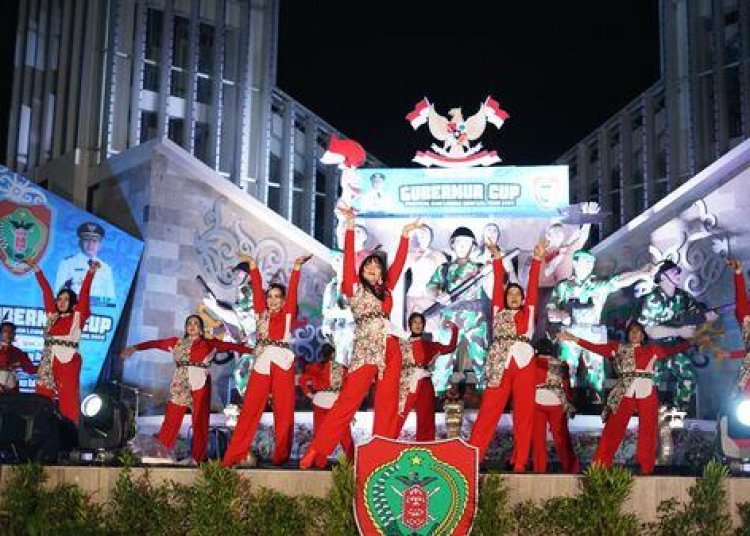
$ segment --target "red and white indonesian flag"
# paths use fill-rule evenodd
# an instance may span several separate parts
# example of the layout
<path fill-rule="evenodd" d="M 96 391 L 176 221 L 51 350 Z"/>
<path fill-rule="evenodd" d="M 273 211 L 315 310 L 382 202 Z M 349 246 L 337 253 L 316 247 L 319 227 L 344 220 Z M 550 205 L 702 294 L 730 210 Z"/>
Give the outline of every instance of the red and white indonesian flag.
<path fill-rule="evenodd" d="M 422 98 L 424 99 L 417 103 L 412 111 L 405 117 L 407 119 L 415 130 L 417 129 L 428 121 L 431 108 L 431 105 L 427 99 L 428 98 Z"/>
<path fill-rule="evenodd" d="M 327 151 L 323 155 L 320 160 L 323 164 L 336 165 L 341 169 L 354 169 L 360 167 L 365 161 L 366 157 L 366 153 L 364 149 L 360 144 L 353 140 L 345 140 L 338 138 L 334 133 L 331 137 Z"/>
<path fill-rule="evenodd" d="M 484 104 L 487 121 L 494 125 L 496 128 L 500 129 L 504 122 L 510 115 L 500 107 L 499 103 L 490 96 L 488 96 Z"/>

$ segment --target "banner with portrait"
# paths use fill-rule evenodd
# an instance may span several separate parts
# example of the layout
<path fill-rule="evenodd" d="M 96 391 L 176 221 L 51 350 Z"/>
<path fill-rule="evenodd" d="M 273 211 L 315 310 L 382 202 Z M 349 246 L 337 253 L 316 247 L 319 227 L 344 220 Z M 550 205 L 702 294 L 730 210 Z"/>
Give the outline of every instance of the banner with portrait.
<path fill-rule="evenodd" d="M 81 373 L 81 392 L 85 393 L 94 387 L 112 341 L 140 260 L 143 245 L 141 241 L 40 187 L 8 169 L 0 165 L 0 284 L 0 320 L 14 323 L 16 327 L 16 346 L 27 352 L 36 364 L 40 360 L 43 343 L 42 333 L 46 320 L 41 291 L 31 268 L 25 261 L 30 258 L 36 261 L 46 276 L 55 294 L 64 287 L 78 293 L 91 261 L 98 261 L 101 265 L 93 281 L 91 292 L 91 315 L 83 331 L 80 347 L 83 363 Z M 34 390 L 34 378 L 19 374 L 20 390 Z"/>

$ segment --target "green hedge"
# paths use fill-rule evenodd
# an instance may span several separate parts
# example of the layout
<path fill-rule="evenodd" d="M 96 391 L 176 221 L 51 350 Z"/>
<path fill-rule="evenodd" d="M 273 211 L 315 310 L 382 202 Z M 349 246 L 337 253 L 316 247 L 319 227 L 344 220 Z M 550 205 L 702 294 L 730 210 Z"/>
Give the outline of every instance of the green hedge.
<path fill-rule="evenodd" d="M 345 462 L 333 469 L 333 489 L 326 500 L 309 497 L 291 498 L 269 490 L 252 486 L 249 480 L 214 463 L 203 465 L 195 483 L 189 487 L 171 482 L 153 485 L 147 473 L 136 479 L 127 466 L 121 471 L 110 502 L 98 506 L 78 486 L 65 484 L 47 490 L 43 468 L 38 465 L 18 466 L 0 494 L 0 534 L 17 536 L 86 536 L 90 535 L 223 536 L 245 535 L 270 536 L 352 536 L 357 534 L 351 506 L 354 489 L 353 470 Z M 750 536 L 750 504 L 738 504 L 742 526 L 734 531 L 731 525 L 724 482 L 727 472 L 724 466 L 711 461 L 690 491 L 690 500 L 682 505 L 671 499 L 659 505 L 659 521 L 647 524 L 640 522 L 634 515 L 623 512 L 623 506 L 633 488 L 634 477 L 626 469 L 592 467 L 579 480 L 579 492 L 575 496 L 553 498 L 538 504 L 529 501 L 510 508 L 508 492 L 501 475 L 491 474 L 483 477 L 473 534 L 480 536 L 522 535 L 527 536 L 627 536 L 634 535 L 665 536 Z"/>

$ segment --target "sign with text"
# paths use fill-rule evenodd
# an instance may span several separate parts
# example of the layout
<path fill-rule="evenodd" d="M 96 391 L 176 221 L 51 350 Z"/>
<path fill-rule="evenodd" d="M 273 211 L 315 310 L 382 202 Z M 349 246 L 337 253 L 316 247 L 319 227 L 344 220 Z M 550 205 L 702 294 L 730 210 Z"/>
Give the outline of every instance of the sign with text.
<path fill-rule="evenodd" d="M 96 260 L 102 265 L 95 275 L 91 291 L 91 316 L 84 327 L 80 347 L 83 363 L 81 373 L 81 390 L 83 395 L 94 387 L 115 333 L 141 256 L 143 245 L 141 241 L 40 187 L 6 168 L 0 166 L 0 301 L 0 320 L 15 323 L 17 332 L 15 345 L 28 353 L 35 363 L 39 362 L 43 345 L 42 335 L 46 320 L 41 291 L 31 268 L 25 261 L 30 258 L 37 262 L 50 283 L 55 294 L 64 287 L 78 293 L 91 261 Z M 19 383 L 22 390 L 33 390 L 34 379 L 21 373 Z"/>
<path fill-rule="evenodd" d="M 474 217 L 485 215 L 500 217 L 555 217 L 560 215 L 560 210 L 567 208 L 569 200 L 568 166 L 526 166 L 459 169 L 358 169 L 355 173 L 359 176 L 358 195 L 354 199 L 354 206 L 363 217 L 445 217 L 467 215 Z"/>

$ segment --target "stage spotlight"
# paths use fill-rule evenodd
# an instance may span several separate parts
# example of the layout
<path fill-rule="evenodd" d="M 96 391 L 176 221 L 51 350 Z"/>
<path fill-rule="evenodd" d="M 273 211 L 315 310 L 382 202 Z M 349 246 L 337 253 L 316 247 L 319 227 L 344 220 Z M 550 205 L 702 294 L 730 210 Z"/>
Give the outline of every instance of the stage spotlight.
<path fill-rule="evenodd" d="M 95 393 L 93 393 L 85 397 L 81 404 L 81 411 L 84 417 L 91 418 L 95 417 L 101 410 L 103 405 L 103 400 L 101 396 Z"/>
<path fill-rule="evenodd" d="M 132 413 L 121 401 L 104 391 L 97 391 L 85 397 L 81 404 L 81 410 L 82 416 L 78 430 L 79 447 L 84 450 L 88 449 L 95 450 L 116 450 L 124 447 L 129 439 L 134 436 L 134 419 Z"/>
<path fill-rule="evenodd" d="M 750 399 L 742 399 L 735 408 L 735 413 L 737 421 L 744 426 L 750 427 Z"/>

